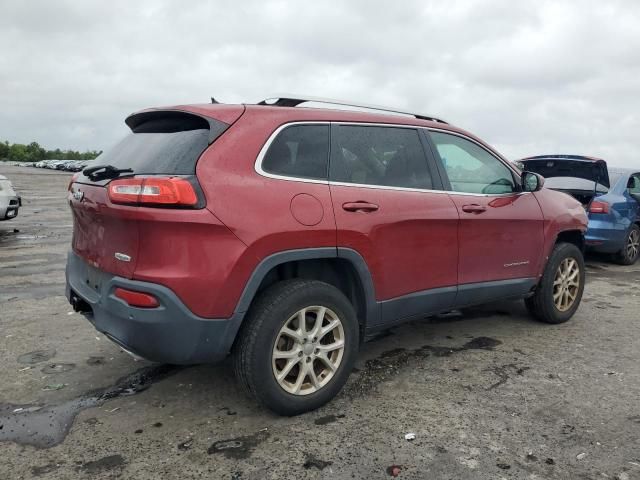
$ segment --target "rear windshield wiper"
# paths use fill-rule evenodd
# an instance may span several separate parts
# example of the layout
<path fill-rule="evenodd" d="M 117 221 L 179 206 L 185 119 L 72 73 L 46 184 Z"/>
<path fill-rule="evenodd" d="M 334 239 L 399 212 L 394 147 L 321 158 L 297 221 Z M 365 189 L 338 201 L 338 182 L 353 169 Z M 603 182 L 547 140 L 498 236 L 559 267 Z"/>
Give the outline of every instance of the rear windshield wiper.
<path fill-rule="evenodd" d="M 111 179 L 119 177 L 122 173 L 133 173 L 133 170 L 129 168 L 125 169 L 119 169 L 111 165 L 102 165 L 86 168 L 82 172 L 83 174 L 93 181 L 96 181 L 106 179 Z"/>

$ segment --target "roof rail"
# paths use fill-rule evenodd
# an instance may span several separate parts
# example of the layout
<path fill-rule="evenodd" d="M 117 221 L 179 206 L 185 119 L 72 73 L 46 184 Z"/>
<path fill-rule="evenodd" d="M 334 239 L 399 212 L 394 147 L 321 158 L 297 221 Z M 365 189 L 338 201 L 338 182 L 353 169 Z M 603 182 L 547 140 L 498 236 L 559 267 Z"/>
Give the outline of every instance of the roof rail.
<path fill-rule="evenodd" d="M 356 103 L 348 101 L 333 99 L 317 97 L 294 95 L 277 95 L 266 99 L 257 103 L 257 105 L 279 106 L 286 107 L 295 107 L 303 103 L 311 102 L 360 108 L 404 115 L 412 116 L 418 119 L 431 121 L 448 124 L 448 122 L 433 116 L 420 114 L 413 112 L 407 112 L 391 107 Z"/>

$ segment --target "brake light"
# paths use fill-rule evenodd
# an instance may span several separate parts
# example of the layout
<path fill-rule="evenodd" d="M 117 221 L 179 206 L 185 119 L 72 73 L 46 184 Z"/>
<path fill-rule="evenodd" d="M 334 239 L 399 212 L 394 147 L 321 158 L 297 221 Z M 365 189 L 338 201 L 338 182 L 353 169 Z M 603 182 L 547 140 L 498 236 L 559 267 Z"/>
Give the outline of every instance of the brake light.
<path fill-rule="evenodd" d="M 125 301 L 128 305 L 143 308 L 153 308 L 159 306 L 159 302 L 153 295 L 141 292 L 134 291 L 121 288 L 117 287 L 114 292 L 115 296 Z"/>
<path fill-rule="evenodd" d="M 68 187 L 68 191 L 71 191 L 71 188 L 74 182 L 76 181 L 80 174 L 80 172 L 77 172 L 73 174 L 69 182 Z"/>
<path fill-rule="evenodd" d="M 591 213 L 604 214 L 608 214 L 609 212 L 609 205 L 607 202 L 601 201 L 594 201 L 596 200 L 592 201 L 589 208 L 589 212 Z"/>
<path fill-rule="evenodd" d="M 183 178 L 175 177 L 148 177 L 146 178 L 131 178 L 111 181 L 108 188 L 110 200 L 114 203 L 125 204 L 169 205 L 182 206 L 195 206 L 199 200 L 193 187 L 189 181 Z"/>

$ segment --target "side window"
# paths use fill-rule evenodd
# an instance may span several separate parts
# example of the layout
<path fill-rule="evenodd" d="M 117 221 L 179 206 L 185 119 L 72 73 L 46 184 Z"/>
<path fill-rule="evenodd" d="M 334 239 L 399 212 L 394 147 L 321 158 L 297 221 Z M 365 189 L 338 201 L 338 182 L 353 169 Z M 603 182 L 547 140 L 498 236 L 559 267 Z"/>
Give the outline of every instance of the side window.
<path fill-rule="evenodd" d="M 302 178 L 326 180 L 327 175 L 329 148 L 329 125 L 292 125 L 281 131 L 271 144 L 262 162 L 262 169 L 266 172 L 279 175 Z"/>
<path fill-rule="evenodd" d="M 630 194 L 639 195 L 640 193 L 640 175 L 638 174 L 631 176 L 629 179 L 629 183 L 628 185 Z"/>
<path fill-rule="evenodd" d="M 484 149 L 472 142 L 455 135 L 436 132 L 430 132 L 430 136 L 434 142 L 443 165 L 447 173 L 453 191 L 458 192 L 492 195 L 510 193 L 517 191 L 511 170 L 499 160 Z"/>
<path fill-rule="evenodd" d="M 332 147 L 330 173 L 330 179 L 334 181 L 359 184 L 426 189 L 432 189 L 432 179 L 428 169 L 426 156 L 417 130 L 409 128 L 345 125 L 334 125 L 332 132 Z"/>

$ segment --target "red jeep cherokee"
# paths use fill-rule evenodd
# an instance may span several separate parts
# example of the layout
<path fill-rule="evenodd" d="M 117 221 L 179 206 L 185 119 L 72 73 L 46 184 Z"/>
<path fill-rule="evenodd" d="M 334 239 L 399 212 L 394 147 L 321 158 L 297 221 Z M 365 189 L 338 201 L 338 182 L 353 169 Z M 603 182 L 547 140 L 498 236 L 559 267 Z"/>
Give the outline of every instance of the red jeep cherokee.
<path fill-rule="evenodd" d="M 278 413 L 290 415 L 317 408 L 339 393 L 353 366 L 361 340 L 377 331 L 405 321 L 494 300 L 524 298 L 531 312 L 543 322 L 558 323 L 568 320 L 578 308 L 584 288 L 583 235 L 588 222 L 582 204 L 565 194 L 542 188 L 543 177 L 518 170 L 481 140 L 436 118 L 381 109 L 300 108 L 309 99 L 281 98 L 255 105 L 191 105 L 145 110 L 125 119 L 132 133 L 72 180 L 68 196 L 74 219 L 72 250 L 68 256 L 66 295 L 75 309 L 84 312 L 95 327 L 124 348 L 150 360 L 179 364 L 215 362 L 232 353 L 239 381 L 260 401 Z"/>

